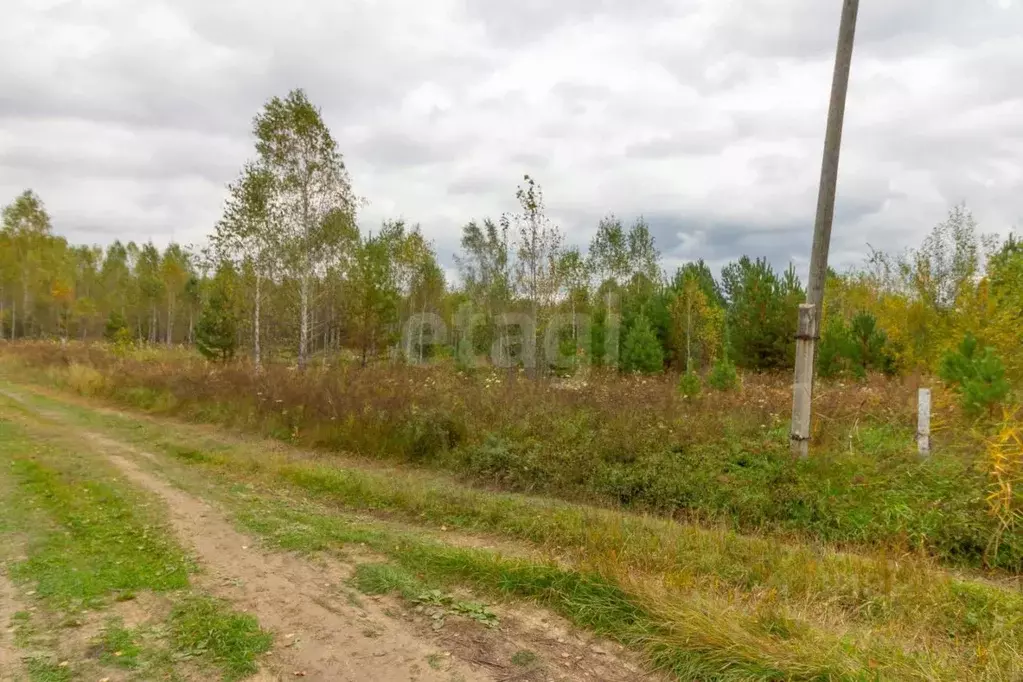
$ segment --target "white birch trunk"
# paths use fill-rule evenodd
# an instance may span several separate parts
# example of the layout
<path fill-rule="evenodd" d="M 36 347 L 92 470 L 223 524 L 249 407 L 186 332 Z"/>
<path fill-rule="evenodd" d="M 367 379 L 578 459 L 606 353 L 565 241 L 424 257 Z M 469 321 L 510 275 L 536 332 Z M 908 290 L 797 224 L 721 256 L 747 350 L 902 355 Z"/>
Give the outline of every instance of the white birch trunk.
<path fill-rule="evenodd" d="M 301 281 L 300 310 L 300 332 L 298 362 L 299 369 L 303 370 L 307 367 L 308 349 L 308 338 L 309 326 L 308 322 L 309 306 L 309 278 L 307 274 L 303 274 Z"/>
<path fill-rule="evenodd" d="M 257 268 L 256 276 L 256 280 L 254 306 L 253 332 L 254 336 L 253 341 L 253 357 L 255 366 L 257 370 L 261 369 L 261 330 L 260 326 L 261 310 L 261 287 L 262 275 Z"/>
<path fill-rule="evenodd" d="M 175 309 L 175 303 L 173 295 L 171 295 L 168 301 L 167 324 L 165 339 L 165 343 L 168 348 L 173 344 L 173 333 Z"/>

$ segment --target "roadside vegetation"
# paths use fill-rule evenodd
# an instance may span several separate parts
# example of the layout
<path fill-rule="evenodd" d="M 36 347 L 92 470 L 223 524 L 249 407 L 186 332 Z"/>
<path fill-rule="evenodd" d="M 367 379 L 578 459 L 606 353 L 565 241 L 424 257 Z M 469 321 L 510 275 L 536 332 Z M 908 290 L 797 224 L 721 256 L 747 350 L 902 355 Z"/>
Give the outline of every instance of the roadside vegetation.
<path fill-rule="evenodd" d="M 581 385 L 536 382 L 509 372 L 457 373 L 445 368 L 351 368 L 297 375 L 285 368 L 269 367 L 258 373 L 245 366 L 224 367 L 185 355 L 119 354 L 98 347 L 17 344 L 7 347 L 7 366 L 31 366 L 34 379 L 143 410 L 265 434 L 293 444 L 448 472 L 466 482 L 652 513 L 669 518 L 715 524 L 746 532 L 768 532 L 849 546 L 883 547 L 894 554 L 928 554 L 948 564 L 1019 571 L 1023 561 L 1023 536 L 1014 521 L 1021 499 L 1011 490 L 1003 513 L 995 514 L 989 496 L 1020 473 L 1020 462 L 1011 456 L 997 473 L 984 455 L 986 434 L 967 425 L 952 393 L 937 393 L 934 456 L 921 463 L 915 448 L 915 392 L 911 386 L 877 377 L 867 382 L 825 384 L 816 403 L 818 452 L 807 462 L 792 462 L 787 443 L 789 390 L 779 378 L 749 376 L 740 389 L 692 400 L 674 392 L 669 378 L 632 379 L 594 373 Z"/>

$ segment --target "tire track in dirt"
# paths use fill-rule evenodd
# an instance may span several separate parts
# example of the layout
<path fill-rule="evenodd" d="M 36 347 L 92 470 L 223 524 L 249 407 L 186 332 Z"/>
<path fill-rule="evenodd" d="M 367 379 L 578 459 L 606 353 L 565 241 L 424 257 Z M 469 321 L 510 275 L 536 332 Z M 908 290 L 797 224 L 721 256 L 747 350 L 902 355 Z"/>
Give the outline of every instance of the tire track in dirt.
<path fill-rule="evenodd" d="M 0 679 L 9 680 L 18 679 L 25 674 L 22 664 L 22 652 L 14 641 L 14 631 L 10 624 L 15 613 L 25 610 L 16 590 L 5 574 L 0 571 Z"/>
<path fill-rule="evenodd" d="M 107 457 L 131 482 L 163 499 L 169 509 L 171 524 L 182 543 L 192 546 L 209 575 L 199 576 L 197 582 L 211 594 L 228 599 L 237 607 L 256 616 L 262 625 L 276 632 L 277 640 L 268 666 L 274 673 L 263 672 L 262 679 L 294 679 L 296 675 L 311 680 L 362 682 L 370 679 L 384 682 L 450 680 L 455 673 L 472 680 L 494 679 L 486 673 L 451 658 L 445 672 L 427 666 L 427 656 L 439 652 L 369 603 L 360 609 L 343 602 L 335 586 L 346 577 L 341 567 L 316 568 L 305 560 L 284 554 L 265 553 L 255 548 L 256 541 L 237 532 L 216 509 L 150 474 L 125 457 L 107 453 Z"/>

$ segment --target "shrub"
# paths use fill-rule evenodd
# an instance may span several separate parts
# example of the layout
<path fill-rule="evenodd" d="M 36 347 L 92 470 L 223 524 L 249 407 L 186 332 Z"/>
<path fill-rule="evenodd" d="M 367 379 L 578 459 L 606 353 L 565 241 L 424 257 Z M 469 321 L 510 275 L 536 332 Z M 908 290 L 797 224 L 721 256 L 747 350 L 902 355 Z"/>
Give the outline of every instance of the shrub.
<path fill-rule="evenodd" d="M 939 374 L 944 381 L 958 390 L 962 407 L 965 413 L 971 416 L 978 416 L 986 410 L 990 412 L 1007 397 L 1010 387 L 1005 377 L 1004 366 L 991 347 L 986 347 L 980 352 L 978 340 L 968 332 L 957 349 L 946 354 L 941 364 Z"/>
<path fill-rule="evenodd" d="M 699 396 L 701 389 L 701 381 L 699 375 L 690 368 L 681 375 L 679 386 L 679 392 L 682 397 L 688 400 L 691 400 Z"/>
<path fill-rule="evenodd" d="M 512 467 L 517 459 L 512 448 L 506 440 L 494 435 L 489 435 L 483 443 L 469 448 L 464 453 L 465 464 L 471 473 L 488 477 L 500 477 L 505 475 Z"/>
<path fill-rule="evenodd" d="M 114 353 L 120 357 L 126 356 L 134 346 L 134 339 L 129 329 L 125 328 L 120 328 L 115 333 L 112 339 L 112 345 Z"/>
<path fill-rule="evenodd" d="M 414 461 L 421 462 L 430 460 L 457 447 L 465 437 L 465 426 L 450 415 L 437 412 L 415 412 L 405 422 L 406 451 L 409 458 Z"/>
<path fill-rule="evenodd" d="M 127 323 L 121 313 L 117 311 L 112 311 L 109 316 L 106 323 L 104 333 L 104 337 L 108 342 L 116 343 L 126 332 L 129 339 L 131 338 Z"/>
<path fill-rule="evenodd" d="M 66 381 L 68 386 L 73 390 L 83 396 L 93 396 L 101 393 L 105 385 L 104 376 L 96 370 L 88 366 L 76 363 L 72 363 L 68 369 Z"/>
<path fill-rule="evenodd" d="M 729 391 L 738 388 L 738 374 L 734 364 L 725 354 L 715 362 L 708 377 L 707 381 L 710 386 L 720 391 Z"/>

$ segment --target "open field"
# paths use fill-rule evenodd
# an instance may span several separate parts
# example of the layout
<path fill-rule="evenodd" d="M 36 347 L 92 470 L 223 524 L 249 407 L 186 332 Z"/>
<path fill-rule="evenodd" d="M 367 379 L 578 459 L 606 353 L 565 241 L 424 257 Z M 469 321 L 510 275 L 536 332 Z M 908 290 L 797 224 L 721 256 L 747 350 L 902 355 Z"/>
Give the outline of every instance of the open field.
<path fill-rule="evenodd" d="M 358 659 L 382 651 L 397 664 L 394 679 L 657 679 L 1012 680 L 1023 674 L 1023 599 L 1019 592 L 1015 529 L 1000 527 L 986 505 L 991 482 L 970 434 L 946 428 L 933 461 L 917 463 L 907 423 L 912 387 L 876 382 L 823 392 L 819 452 L 807 465 L 790 463 L 783 439 L 782 391 L 767 380 L 748 381 L 739 396 L 713 396 L 701 404 L 685 404 L 653 380 L 616 385 L 594 376 L 586 393 L 527 382 L 507 388 L 515 378 L 424 372 L 406 386 L 387 385 L 385 367 L 366 374 L 316 374 L 303 394 L 285 370 L 270 369 L 258 378 L 239 368 L 213 368 L 187 357 L 112 357 L 97 349 L 69 348 L 65 356 L 29 344 L 4 348 L 2 409 L 5 457 L 78 464 L 78 475 L 152 502 L 131 506 L 132 513 L 146 512 L 165 543 L 145 554 L 175 551 L 184 556 L 181 583 L 130 585 L 139 604 L 152 592 L 172 602 L 147 620 L 144 665 L 178 665 L 165 673 L 188 680 L 194 665 L 217 666 L 224 677 L 243 674 L 209 652 L 181 660 L 173 651 L 196 645 L 173 627 L 192 627 L 174 605 L 197 598 L 251 624 L 237 666 L 258 665 L 263 676 L 299 671 L 321 679 L 346 679 L 340 663 L 315 653 L 327 642 Z M 45 583 L 17 555 L 8 559 L 11 595 L 51 614 L 37 630 L 54 635 L 71 604 L 46 597 Z M 591 474 L 602 465 L 626 473 L 649 468 L 648 485 L 676 486 L 662 497 L 609 495 Z M 13 646 L 9 659 L 96 666 L 87 647 L 33 657 Z M 102 614 L 126 587 L 116 580 L 72 607 Z M 32 485 L 14 468 L 4 471 L 5 495 L 27 495 Z M 376 449 L 357 441 L 352 412 L 359 404 L 366 432 L 378 436 Z M 614 389 L 644 409 L 616 410 L 601 393 Z M 513 450 L 479 467 L 481 453 L 499 449 L 500 438 Z M 442 415 L 451 419 L 452 440 L 433 438 Z M 44 524 L 60 524 L 64 512 L 53 511 Z M 613 437 L 626 428 L 635 448 Z M 3 532 L 21 536 L 35 521 Z M 139 680 L 153 676 L 126 667 Z"/>

